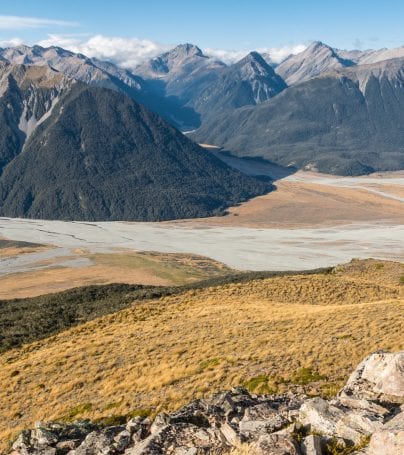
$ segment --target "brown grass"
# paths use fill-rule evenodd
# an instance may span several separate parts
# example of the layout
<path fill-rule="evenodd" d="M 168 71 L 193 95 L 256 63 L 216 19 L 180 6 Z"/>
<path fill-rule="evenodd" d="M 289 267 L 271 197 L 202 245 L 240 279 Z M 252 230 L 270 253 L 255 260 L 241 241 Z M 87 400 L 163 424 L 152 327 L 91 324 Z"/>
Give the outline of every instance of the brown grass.
<path fill-rule="evenodd" d="M 0 258 L 4 258 L 16 256 L 23 254 L 38 252 L 46 249 L 46 247 L 26 248 L 19 248 L 14 247 L 10 248 L 4 248 L 0 249 Z"/>
<path fill-rule="evenodd" d="M 0 278 L 0 299 L 6 299 L 32 297 L 48 293 L 61 291 L 72 288 L 96 284 L 103 284 L 123 282 L 129 284 L 160 285 L 179 285 L 229 273 L 230 269 L 218 262 L 213 260 L 194 255 L 178 254 L 120 252 L 101 254 L 91 254 L 82 250 L 76 250 L 74 256 L 59 258 L 55 260 L 41 261 L 42 266 L 46 261 L 51 268 L 7 275 Z M 76 258 L 89 258 L 93 265 L 82 267 L 60 267 L 59 262 Z M 17 253 L 21 252 L 21 249 L 17 249 Z"/>
<path fill-rule="evenodd" d="M 136 410 L 154 413 L 162 409 L 172 409 L 191 399 L 239 384 L 246 384 L 257 391 L 272 392 L 301 389 L 310 394 L 334 394 L 364 355 L 379 349 L 398 350 L 404 347 L 404 286 L 399 282 L 404 270 L 401 264 L 370 260 L 353 262 L 329 275 L 297 276 L 260 280 L 189 292 L 155 301 L 138 304 L 129 309 L 90 322 L 47 339 L 0 355 L 0 441 L 6 441 L 22 428 L 31 427 L 36 420 L 50 420 L 68 416 L 96 418 L 127 414 Z"/>
<path fill-rule="evenodd" d="M 388 194 L 404 198 L 404 188 L 401 186 L 396 185 L 376 184 L 367 184 L 366 186 L 372 189 L 373 189 L 384 192 Z"/>
<path fill-rule="evenodd" d="M 20 77 L 22 83 L 22 87 L 25 89 L 33 84 L 36 86 L 43 88 L 52 88 L 58 83 L 62 81 L 64 77 L 63 74 L 55 71 L 51 74 L 49 70 L 48 66 L 26 66 L 24 76 Z"/>
<path fill-rule="evenodd" d="M 196 226 L 205 225 L 286 228 L 292 228 L 318 226 L 330 226 L 358 222 L 373 222 L 378 219 L 395 223 L 404 223 L 403 203 L 368 191 L 365 187 L 359 188 L 346 188 L 313 183 L 286 181 L 275 181 L 277 190 L 266 195 L 255 198 L 229 210 L 229 215 L 222 217 L 214 217 L 196 220 L 185 220 L 180 223 Z M 395 185 L 385 186 L 380 184 L 377 189 L 388 193 L 400 195 L 403 191 L 402 187 Z"/>

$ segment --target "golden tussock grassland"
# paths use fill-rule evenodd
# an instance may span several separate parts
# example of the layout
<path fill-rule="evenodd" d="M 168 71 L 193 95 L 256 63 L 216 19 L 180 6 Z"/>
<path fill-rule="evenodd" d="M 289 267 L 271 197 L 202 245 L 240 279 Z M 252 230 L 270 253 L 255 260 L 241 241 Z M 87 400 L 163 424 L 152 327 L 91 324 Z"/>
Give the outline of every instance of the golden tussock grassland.
<path fill-rule="evenodd" d="M 111 422 L 136 414 L 154 414 L 163 409 L 173 409 L 194 398 L 242 384 L 254 391 L 267 393 L 298 389 L 310 394 L 333 395 L 359 361 L 370 352 L 381 349 L 398 350 L 404 347 L 404 264 L 370 260 L 354 261 L 327 274 L 285 276 L 186 292 L 158 300 L 139 303 L 117 313 L 100 318 L 41 341 L 5 353 L 0 356 L 0 440 L 5 443 L 23 428 L 30 427 L 38 420 L 73 420 L 78 418 L 107 419 Z"/>

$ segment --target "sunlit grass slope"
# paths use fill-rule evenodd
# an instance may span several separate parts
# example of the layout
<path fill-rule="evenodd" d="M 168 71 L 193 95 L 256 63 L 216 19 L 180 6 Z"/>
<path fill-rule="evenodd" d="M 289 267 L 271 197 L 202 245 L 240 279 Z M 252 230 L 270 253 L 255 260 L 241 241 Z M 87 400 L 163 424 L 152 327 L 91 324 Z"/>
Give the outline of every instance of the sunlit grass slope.
<path fill-rule="evenodd" d="M 192 399 L 240 384 L 259 392 L 281 392 L 291 389 L 301 389 L 310 394 L 333 394 L 365 355 L 379 349 L 396 350 L 404 348 L 404 266 L 400 264 L 370 260 L 352 262 L 327 274 L 286 276 L 189 291 L 157 300 L 138 303 L 117 313 L 100 318 L 41 341 L 4 353 L 0 358 L 0 440 L 5 441 L 22 428 L 29 427 L 38 420 L 89 418 L 93 419 L 106 418 L 117 421 L 127 415 L 154 413 L 162 409 L 172 409 Z"/>

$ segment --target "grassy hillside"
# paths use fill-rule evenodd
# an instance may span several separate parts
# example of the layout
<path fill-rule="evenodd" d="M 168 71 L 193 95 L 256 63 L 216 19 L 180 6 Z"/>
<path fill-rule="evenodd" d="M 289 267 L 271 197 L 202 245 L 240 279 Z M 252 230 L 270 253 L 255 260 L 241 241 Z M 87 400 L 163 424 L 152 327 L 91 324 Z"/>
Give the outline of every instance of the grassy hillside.
<path fill-rule="evenodd" d="M 260 392 L 280 392 L 291 389 L 303 389 L 310 394 L 333 394 L 358 362 L 368 353 L 380 349 L 400 350 L 404 343 L 404 268 L 402 264 L 369 260 L 356 261 L 323 274 L 279 276 L 263 279 L 245 279 L 199 289 L 191 289 L 155 300 L 138 302 L 119 312 L 96 319 L 43 340 L 3 353 L 0 357 L 0 441 L 6 441 L 21 428 L 30 427 L 38 420 L 89 418 L 119 421 L 130 415 L 154 413 L 161 409 L 171 409 L 193 398 L 241 384 Z"/>
<path fill-rule="evenodd" d="M 199 289 L 231 283 L 236 283 L 256 279 L 262 279 L 274 276 L 284 276 L 290 274 L 286 272 L 247 272 L 238 274 L 230 273 L 231 269 L 215 267 L 214 261 L 207 261 L 199 257 L 199 269 L 197 262 L 197 257 L 188 257 L 188 261 L 193 258 L 194 272 L 192 276 L 193 282 L 179 286 L 173 276 L 183 283 L 189 280 L 191 274 L 186 275 L 180 266 L 176 275 L 173 260 L 169 261 L 172 286 L 152 286 L 133 284 L 114 284 L 83 286 L 61 292 L 42 295 L 30 298 L 0 300 L 0 353 L 27 343 L 42 339 L 72 327 L 105 315 L 113 313 L 132 305 L 132 303 L 155 299 L 195 289 Z M 125 260 L 137 263 L 142 256 L 141 252 L 134 255 L 127 255 Z M 198 278 L 205 278 L 209 275 L 206 280 L 194 282 Z M 321 273 L 326 273 L 331 269 L 321 269 Z M 163 268 L 161 272 L 167 273 L 167 269 Z M 308 275 L 317 271 L 308 271 Z M 14 274 L 13 279 L 19 279 Z"/>

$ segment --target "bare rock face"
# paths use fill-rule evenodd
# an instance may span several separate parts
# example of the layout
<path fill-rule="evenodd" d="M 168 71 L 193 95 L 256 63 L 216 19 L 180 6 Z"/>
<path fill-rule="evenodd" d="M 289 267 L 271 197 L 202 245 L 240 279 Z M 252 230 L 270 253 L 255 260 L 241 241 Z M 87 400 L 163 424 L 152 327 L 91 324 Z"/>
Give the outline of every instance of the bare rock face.
<path fill-rule="evenodd" d="M 377 413 L 354 409 L 349 409 L 349 413 L 338 401 L 332 404 L 320 398 L 313 398 L 305 402 L 300 410 L 299 420 L 309 431 L 313 431 L 330 437 L 341 438 L 353 444 L 359 444 L 363 438 L 382 428 L 383 424 L 383 417 Z"/>
<path fill-rule="evenodd" d="M 234 388 L 230 391 L 218 393 L 207 399 L 196 400 L 172 413 L 159 413 L 153 421 L 139 417 L 128 422 L 126 426 L 115 426 L 105 427 L 85 421 L 68 425 L 59 423 L 37 424 L 36 429 L 23 431 L 13 445 L 13 455 L 111 455 L 119 454 L 134 455 L 197 455 L 229 452 L 233 448 L 245 444 L 253 454 L 292 455 L 321 455 L 332 452 L 331 446 L 345 447 L 351 453 L 366 455 L 400 455 L 404 453 L 404 405 L 400 405 L 404 395 L 403 353 L 376 353 L 371 355 L 359 365 L 338 397 L 332 400 L 327 400 L 290 394 L 278 396 L 272 395 L 252 395 L 242 388 Z"/>
<path fill-rule="evenodd" d="M 284 78 L 288 85 L 298 84 L 328 72 L 351 66 L 350 62 L 339 57 L 337 53 L 332 48 L 321 42 L 314 42 L 302 52 L 296 55 L 291 55 L 277 67 L 277 71 L 280 76 Z"/>
<path fill-rule="evenodd" d="M 321 442 L 321 438 L 317 435 L 309 435 L 303 439 L 301 446 L 301 450 L 303 455 L 321 455 L 322 453 Z"/>
<path fill-rule="evenodd" d="M 251 445 L 252 451 L 253 449 L 255 453 L 265 455 L 265 454 L 278 455 L 300 455 L 299 445 L 292 439 L 284 435 L 272 434 L 264 434 L 259 437 L 257 441 Z"/>
<path fill-rule="evenodd" d="M 404 412 L 401 412 L 396 416 L 385 424 L 381 429 L 372 435 L 368 449 L 366 453 L 368 455 L 376 455 L 385 453 L 391 455 L 402 455 L 404 452 Z"/>
<path fill-rule="evenodd" d="M 347 383 L 340 393 L 341 397 L 354 397 L 367 400 L 379 402 L 397 403 L 400 404 L 404 403 L 404 352 L 392 353 L 382 353 L 374 353 L 367 357 L 356 369 L 350 377 Z"/>

